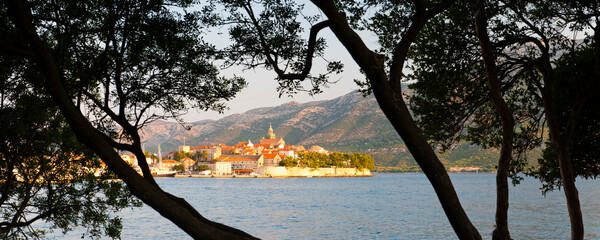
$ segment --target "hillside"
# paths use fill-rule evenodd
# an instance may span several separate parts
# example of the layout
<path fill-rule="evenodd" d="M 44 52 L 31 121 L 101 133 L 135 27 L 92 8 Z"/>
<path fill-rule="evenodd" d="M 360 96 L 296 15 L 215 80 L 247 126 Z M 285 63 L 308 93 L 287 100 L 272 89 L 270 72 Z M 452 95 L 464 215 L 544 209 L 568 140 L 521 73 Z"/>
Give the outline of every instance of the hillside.
<path fill-rule="evenodd" d="M 190 130 L 177 123 L 160 121 L 149 124 L 142 130 L 142 139 L 147 150 L 155 152 L 159 143 L 163 152 L 176 150 L 177 146 L 185 143 L 192 146 L 207 145 L 222 143 L 232 145 L 240 141 L 247 141 L 258 142 L 265 135 L 270 123 L 277 137 L 283 137 L 287 144 L 302 145 L 308 148 L 313 145 L 318 145 L 333 151 L 370 153 L 375 159 L 377 166 L 396 167 L 407 169 L 416 169 L 416 165 L 400 138 L 379 108 L 373 96 L 364 97 L 359 93 L 351 93 L 331 100 L 302 103 L 291 102 L 275 107 L 259 108 L 248 111 L 242 114 L 236 114 L 228 116 L 216 121 L 211 120 L 189 123 Z M 457 153 L 448 152 L 440 155 L 441 159 L 447 166 L 464 165 L 469 165 L 492 168 L 497 158 L 497 153 L 468 145 L 461 145 L 456 149 Z"/>

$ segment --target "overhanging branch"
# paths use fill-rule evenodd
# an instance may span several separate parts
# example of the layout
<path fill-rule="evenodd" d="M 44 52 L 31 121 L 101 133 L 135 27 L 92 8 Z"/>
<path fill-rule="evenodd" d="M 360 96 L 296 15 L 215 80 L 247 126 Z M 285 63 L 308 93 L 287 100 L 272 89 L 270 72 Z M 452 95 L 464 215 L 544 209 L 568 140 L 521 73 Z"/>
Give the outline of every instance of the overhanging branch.
<path fill-rule="evenodd" d="M 243 5 L 243 7 L 249 16 L 253 25 L 256 29 L 259 37 L 261 47 L 263 48 L 263 52 L 268 62 L 273 68 L 273 69 L 277 74 L 279 79 L 288 80 L 304 80 L 308 75 L 312 67 L 312 63 L 315 49 L 316 45 L 317 36 L 318 32 L 327 27 L 329 27 L 329 20 L 322 21 L 312 26 L 310 32 L 307 49 L 307 52 L 304 61 L 304 66 L 303 70 L 299 73 L 287 73 L 279 67 L 276 58 L 279 56 L 273 52 L 267 43 L 263 30 L 255 16 L 252 8 L 249 3 Z"/>

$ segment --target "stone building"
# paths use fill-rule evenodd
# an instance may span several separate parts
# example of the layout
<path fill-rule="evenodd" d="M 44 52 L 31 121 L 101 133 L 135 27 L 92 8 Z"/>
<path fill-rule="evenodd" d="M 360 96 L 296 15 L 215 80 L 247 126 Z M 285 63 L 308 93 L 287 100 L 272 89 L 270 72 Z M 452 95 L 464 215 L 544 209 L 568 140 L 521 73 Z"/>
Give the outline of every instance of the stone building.
<path fill-rule="evenodd" d="M 221 146 L 217 145 L 213 146 L 200 146 L 194 147 L 192 148 L 192 152 L 196 153 L 197 152 L 206 152 L 207 154 L 207 159 L 201 159 L 201 161 L 204 161 L 211 162 L 222 155 L 222 150 Z"/>
<path fill-rule="evenodd" d="M 217 161 L 223 162 L 227 162 L 231 163 L 231 165 L 232 169 L 236 170 L 237 169 L 254 170 L 260 167 L 264 166 L 264 159 L 262 155 L 224 155 L 218 158 L 217 157 Z"/>
<path fill-rule="evenodd" d="M 279 162 L 281 162 L 282 158 L 277 154 L 275 153 L 271 153 L 273 154 L 263 154 L 264 162 L 264 166 L 268 167 L 273 166 L 279 166 Z"/>
<path fill-rule="evenodd" d="M 230 162 L 212 162 L 204 165 L 207 165 L 211 170 L 213 175 L 231 175 L 232 171 L 232 166 Z"/>

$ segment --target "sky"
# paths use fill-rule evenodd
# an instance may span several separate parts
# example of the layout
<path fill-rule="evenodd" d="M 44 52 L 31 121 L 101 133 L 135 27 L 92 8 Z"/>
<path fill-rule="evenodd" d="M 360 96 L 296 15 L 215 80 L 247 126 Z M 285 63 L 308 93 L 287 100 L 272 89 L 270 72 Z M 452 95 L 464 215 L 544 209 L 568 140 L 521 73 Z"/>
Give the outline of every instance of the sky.
<path fill-rule="evenodd" d="M 246 79 L 248 86 L 238 93 L 234 99 L 226 103 L 229 109 L 222 114 L 214 111 L 199 111 L 195 109 L 191 109 L 183 118 L 186 122 L 194 122 L 208 119 L 217 120 L 226 116 L 239 113 L 243 113 L 254 108 L 278 106 L 285 103 L 293 101 L 303 103 L 312 101 L 327 100 L 335 98 L 358 90 L 358 86 L 355 84 L 354 79 L 364 80 L 364 76 L 359 71 L 359 67 L 329 29 L 324 29 L 319 32 L 319 37 L 324 37 L 327 41 L 328 48 L 325 51 L 325 58 L 330 61 L 341 61 L 344 65 L 344 70 L 340 75 L 330 75 L 330 81 L 337 81 L 337 83 L 331 85 L 327 88 L 322 88 L 323 92 L 319 94 L 312 96 L 305 92 L 301 92 L 291 97 L 284 95 L 280 97 L 276 89 L 278 84 L 275 79 L 276 75 L 274 71 L 269 71 L 261 68 L 257 69 L 243 71 L 239 68 L 222 69 L 221 72 L 224 76 L 230 77 L 235 75 Z M 226 45 L 229 41 L 227 34 L 216 34 L 207 36 L 206 41 L 213 43 L 221 43 L 222 46 L 217 45 L 218 48 Z M 311 72 L 312 76 L 326 71 L 325 61 L 321 59 L 314 59 L 314 63 Z M 361 33 L 367 45 L 375 47 L 377 44 L 376 38 L 365 33 Z M 305 32 L 307 39 L 308 35 L 308 28 Z M 226 32 L 226 28 L 219 31 Z M 311 88 L 305 85 L 306 90 Z M 309 11 L 319 11 L 314 9 Z"/>
<path fill-rule="evenodd" d="M 285 103 L 293 101 L 303 103 L 313 101 L 333 99 L 359 89 L 354 82 L 353 79 L 357 78 L 361 80 L 362 76 L 358 71 L 356 67 L 352 69 L 346 68 L 343 74 L 332 76 L 331 80 L 340 80 L 327 88 L 323 88 L 323 93 L 311 96 L 308 93 L 302 92 L 292 96 L 282 95 L 280 98 L 277 89 L 278 84 L 275 79 L 276 73 L 261 69 L 245 71 L 240 71 L 228 70 L 224 72 L 227 75 L 234 73 L 238 76 L 245 78 L 248 84 L 248 86 L 238 93 L 234 99 L 226 103 L 228 108 L 223 114 L 213 111 L 206 111 L 190 110 L 184 117 L 185 122 L 193 122 L 208 119 L 216 120 L 226 116 L 238 113 L 242 113 L 255 108 L 278 106 Z M 312 74 L 318 74 L 319 72 L 313 70 Z"/>
<path fill-rule="evenodd" d="M 235 98 L 227 103 L 228 109 L 222 114 L 212 111 L 205 112 L 192 109 L 182 118 L 187 122 L 194 122 L 208 119 L 217 120 L 226 116 L 238 113 L 243 113 L 254 108 L 278 106 L 285 103 L 293 101 L 301 103 L 313 101 L 332 99 L 349 93 L 358 89 L 358 87 L 353 80 L 356 79 L 364 80 L 364 76 L 359 72 L 359 68 L 346 50 L 339 42 L 330 30 L 326 28 L 319 32 L 319 37 L 324 37 L 327 41 L 328 47 L 325 52 L 327 60 L 334 60 L 341 61 L 344 65 L 344 73 L 337 75 L 332 75 L 329 80 L 339 81 L 328 88 L 323 88 L 323 93 L 314 96 L 310 96 L 306 93 L 300 93 L 291 97 L 284 95 L 280 97 L 276 89 L 278 85 L 275 79 L 276 75 L 273 71 L 269 71 L 262 69 L 258 69 L 242 71 L 239 69 L 232 68 L 222 70 L 222 74 L 230 77 L 234 75 L 245 78 L 248 83 L 247 87 L 237 94 Z M 225 47 L 230 41 L 226 33 L 228 29 L 218 29 L 222 34 L 207 35 L 206 41 L 214 44 L 218 47 Z M 374 51 L 378 46 L 377 38 L 372 33 L 358 32 L 368 46 Z M 304 4 L 305 8 L 305 15 L 311 15 L 320 14 L 322 19 L 326 18 L 314 5 L 305 0 L 300 0 L 299 3 Z M 310 74 L 315 75 L 325 72 L 325 64 L 323 60 L 316 59 Z M 307 38 L 309 27 L 305 26 L 304 38 Z M 566 34 L 569 36 L 574 34 L 567 30 Z"/>

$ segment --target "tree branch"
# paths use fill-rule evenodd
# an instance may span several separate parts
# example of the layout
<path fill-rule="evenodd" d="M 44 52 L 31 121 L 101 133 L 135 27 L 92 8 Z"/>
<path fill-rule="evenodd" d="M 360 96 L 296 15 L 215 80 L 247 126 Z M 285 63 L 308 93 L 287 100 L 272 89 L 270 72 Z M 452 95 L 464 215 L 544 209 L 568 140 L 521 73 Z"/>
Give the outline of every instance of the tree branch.
<path fill-rule="evenodd" d="M 496 59 L 491 41 L 487 32 L 488 31 L 487 18 L 485 14 L 485 5 L 484 0 L 475 0 L 470 2 L 473 13 L 476 34 L 478 39 L 485 68 L 488 86 L 488 92 L 497 114 L 501 120 L 502 128 L 502 140 L 500 156 L 498 162 L 498 170 L 496 178 L 497 193 L 495 218 L 496 226 L 492 233 L 493 239 L 510 239 L 510 235 L 508 227 L 509 192 L 507 180 L 509 170 L 512 156 L 514 137 L 514 119 L 510 110 L 502 95 L 500 84 L 501 82 L 498 76 L 496 63 Z"/>
<path fill-rule="evenodd" d="M 4 39 L 0 39 L 0 49 L 6 53 L 10 55 L 18 56 L 27 58 L 35 61 L 36 57 L 33 51 L 29 48 L 21 48 L 8 43 Z"/>
<path fill-rule="evenodd" d="M 7 0 L 9 12 L 14 20 L 15 24 L 21 31 L 38 57 L 38 64 L 45 77 L 45 88 L 56 102 L 67 121 L 77 135 L 78 140 L 85 144 L 95 152 L 107 165 L 115 173 L 126 183 L 131 192 L 171 221 L 191 236 L 200 239 L 216 238 L 227 239 L 256 239 L 250 235 L 242 231 L 205 219 L 192 207 L 183 200 L 167 193 L 154 184 L 144 179 L 125 163 L 106 140 L 104 134 L 95 129 L 74 104 L 70 98 L 61 79 L 62 75 L 57 66 L 52 54 L 36 32 L 32 22 L 31 10 L 27 7 L 28 3 L 23 0 Z"/>
<path fill-rule="evenodd" d="M 268 62 L 273 68 L 273 69 L 277 74 L 279 79 L 292 80 L 304 80 L 308 75 L 312 67 L 312 62 L 316 44 L 317 36 L 318 32 L 323 29 L 329 26 L 329 21 L 327 20 L 318 23 L 312 26 L 310 32 L 309 36 L 307 52 L 304 61 L 305 62 L 303 70 L 299 73 L 285 73 L 285 71 L 279 68 L 277 60 L 278 55 L 272 52 L 268 44 L 264 35 L 263 30 L 255 16 L 252 8 L 249 1 L 248 3 L 243 5 L 243 7 L 249 16 L 253 25 L 256 29 L 260 40 L 261 47 L 263 48 L 263 52 Z M 275 58 L 274 60 L 273 55 Z"/>
<path fill-rule="evenodd" d="M 375 97 L 382 111 L 390 121 L 395 129 L 405 142 L 409 150 L 431 183 L 448 218 L 458 237 L 462 239 L 481 239 L 481 235 L 472 224 L 461 205 L 455 190 L 443 165 L 412 118 L 401 93 L 392 88 L 384 68 L 385 62 L 385 57 L 370 50 L 359 35 L 350 27 L 345 15 L 338 10 L 333 0 L 311 0 L 327 17 L 330 22 L 330 28 L 337 38 L 364 72 L 371 85 Z"/>
<path fill-rule="evenodd" d="M 396 91 L 401 91 L 401 82 L 403 74 L 402 72 L 409 49 L 419 33 L 424 27 L 427 21 L 436 15 L 449 8 L 454 1 L 452 0 L 445 0 L 443 1 L 432 9 L 428 11 L 425 7 L 425 3 L 421 0 L 415 0 L 415 12 L 411 24 L 406 32 L 403 34 L 402 38 L 395 48 L 390 69 L 390 86 Z"/>

